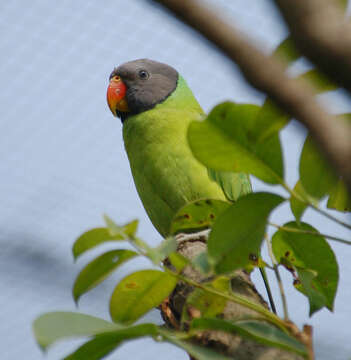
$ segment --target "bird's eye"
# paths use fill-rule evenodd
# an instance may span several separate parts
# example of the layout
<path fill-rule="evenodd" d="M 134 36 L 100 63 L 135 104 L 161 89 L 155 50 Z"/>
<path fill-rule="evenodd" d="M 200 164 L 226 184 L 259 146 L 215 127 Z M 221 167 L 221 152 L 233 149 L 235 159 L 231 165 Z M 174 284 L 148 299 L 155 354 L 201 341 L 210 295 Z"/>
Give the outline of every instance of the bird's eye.
<path fill-rule="evenodd" d="M 144 80 L 149 78 L 149 73 L 145 70 L 140 70 L 138 74 L 139 76 L 139 78 L 144 79 Z"/>

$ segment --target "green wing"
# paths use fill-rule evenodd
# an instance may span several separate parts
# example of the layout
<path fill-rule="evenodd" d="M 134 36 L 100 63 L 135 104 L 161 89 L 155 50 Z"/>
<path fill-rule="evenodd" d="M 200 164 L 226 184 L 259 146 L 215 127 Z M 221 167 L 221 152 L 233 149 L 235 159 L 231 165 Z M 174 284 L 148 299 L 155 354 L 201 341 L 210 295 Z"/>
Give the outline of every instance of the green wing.
<path fill-rule="evenodd" d="M 236 201 L 240 197 L 249 193 L 252 192 L 251 182 L 248 174 L 244 173 L 227 172 L 221 171 L 217 171 L 212 169 L 208 169 L 208 174 L 210 179 L 218 183 L 222 189 L 226 197 L 230 201 Z"/>

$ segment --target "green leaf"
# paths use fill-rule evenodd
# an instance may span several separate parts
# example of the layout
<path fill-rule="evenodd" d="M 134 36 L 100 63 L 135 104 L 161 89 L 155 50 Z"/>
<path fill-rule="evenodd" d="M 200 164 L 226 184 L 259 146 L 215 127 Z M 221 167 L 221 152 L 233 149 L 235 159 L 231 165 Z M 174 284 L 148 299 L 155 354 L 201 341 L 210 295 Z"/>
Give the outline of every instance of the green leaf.
<path fill-rule="evenodd" d="M 189 259 L 188 259 L 179 253 L 178 252 L 174 252 L 170 254 L 168 258 L 171 264 L 175 269 L 178 273 L 181 273 L 185 267 L 186 266 L 190 264 L 190 263 Z"/>
<path fill-rule="evenodd" d="M 248 174 L 242 173 L 225 172 L 217 171 L 212 169 L 208 169 L 208 174 L 210 179 L 218 183 L 222 189 L 226 197 L 230 201 L 236 201 L 240 197 L 252 192 L 251 182 Z"/>
<path fill-rule="evenodd" d="M 299 168 L 301 184 L 308 194 L 316 198 L 320 199 L 329 192 L 336 182 L 336 177 L 334 172 L 323 156 L 317 148 L 312 138 L 308 136 L 304 144 L 301 154 Z"/>
<path fill-rule="evenodd" d="M 83 360 L 87 359 L 92 360 L 97 360 L 101 359 L 110 353 L 118 347 L 121 343 L 118 338 L 116 339 L 110 334 L 99 336 L 85 343 L 75 351 L 69 355 L 64 358 L 64 360 Z"/>
<path fill-rule="evenodd" d="M 88 231 L 82 234 L 75 242 L 72 249 L 74 258 L 77 259 L 81 255 L 87 251 L 93 248 L 106 242 L 113 241 L 119 241 L 128 240 L 128 237 L 133 236 L 138 224 L 138 220 L 135 220 L 121 227 L 120 226 L 121 231 L 112 231 L 108 228 L 95 228 Z"/>
<path fill-rule="evenodd" d="M 256 105 L 238 104 L 226 102 L 215 107 L 210 113 L 205 121 L 195 121 L 191 123 L 188 129 L 188 136 L 189 144 L 194 155 L 197 159 L 209 168 L 218 171 L 227 171 L 249 173 L 268 183 L 275 184 L 281 183 L 284 176 L 283 163 L 280 141 L 278 135 L 272 136 L 263 142 L 257 142 L 255 134 L 257 123 L 257 115 L 260 108 Z"/>
<path fill-rule="evenodd" d="M 161 242 L 160 245 L 155 248 L 150 248 L 147 253 L 148 257 L 151 259 L 154 264 L 158 264 L 160 263 L 172 253 L 176 251 L 177 249 L 177 242 L 174 237 L 168 237 Z"/>
<path fill-rule="evenodd" d="M 199 312 L 197 313 L 203 317 L 214 317 L 219 314 L 222 313 L 228 301 L 228 300 L 215 294 L 209 292 L 201 289 L 197 288 L 187 297 L 186 303 L 183 309 L 182 321 L 193 320 L 191 315 L 194 308 Z M 230 278 L 225 276 L 220 276 L 210 283 L 210 287 L 211 287 L 224 293 L 228 294 L 231 289 Z"/>
<path fill-rule="evenodd" d="M 164 339 L 173 344 L 183 349 L 196 360 L 229 360 L 233 359 L 212 350 L 207 347 L 199 346 L 187 341 L 181 340 L 178 338 L 171 332 L 164 329 L 159 329 L 159 331 L 164 338 Z"/>
<path fill-rule="evenodd" d="M 331 191 L 330 194 L 327 205 L 328 208 L 338 210 L 336 211 L 345 212 L 351 211 L 351 196 L 348 194 L 346 186 L 343 180 L 339 179 L 337 183 Z"/>
<path fill-rule="evenodd" d="M 205 275 L 210 273 L 212 269 L 211 265 L 209 260 L 207 251 L 204 251 L 202 252 L 192 259 L 191 263 L 194 267 L 196 269 Z"/>
<path fill-rule="evenodd" d="M 293 62 L 297 60 L 301 57 L 301 55 L 296 48 L 293 39 L 289 36 L 280 43 L 273 53 L 273 56 L 276 56 L 283 60 L 288 64 Z"/>
<path fill-rule="evenodd" d="M 177 279 L 167 273 L 155 270 L 142 270 L 127 276 L 118 284 L 114 290 L 110 300 L 110 314 L 114 322 L 129 324 L 135 321 L 150 310 L 160 304 L 173 290 L 177 283 Z"/>
<path fill-rule="evenodd" d="M 297 79 L 305 80 L 306 81 L 312 83 L 316 89 L 318 93 L 319 93 L 337 90 L 340 87 L 334 83 L 328 78 L 326 76 L 316 69 L 312 69 L 298 76 Z"/>
<path fill-rule="evenodd" d="M 294 338 L 288 335 L 272 325 L 271 324 L 256 320 L 243 320 L 232 322 L 220 319 L 199 318 L 193 320 L 191 328 L 194 330 L 218 330 L 238 334 L 246 338 L 252 339 L 265 345 L 281 348 L 305 356 L 307 352 L 304 345 Z"/>
<path fill-rule="evenodd" d="M 217 273 L 223 273 L 247 266 L 250 262 L 250 256 L 253 254 L 258 257 L 261 244 L 264 236 L 267 220 L 270 212 L 282 202 L 285 200 L 281 197 L 271 193 L 251 193 L 241 198 L 235 203 L 230 206 L 216 221 L 209 236 L 208 243 L 208 250 L 210 258 L 214 261 Z"/>
<path fill-rule="evenodd" d="M 301 270 L 307 270 L 316 272 L 317 276 L 312 279 L 306 278 L 306 284 L 310 280 L 314 290 L 324 295 L 326 300 L 325 306 L 332 311 L 338 283 L 338 265 L 333 251 L 325 239 L 311 226 L 305 223 L 301 223 L 300 226 L 295 222 L 289 222 L 283 226 L 298 230 L 307 231 L 316 233 L 316 235 L 293 232 L 288 232 L 283 230 L 279 230 L 272 236 L 272 246 L 275 257 L 280 263 L 284 258 L 301 273 Z M 310 314 L 320 309 L 320 306 L 316 308 L 313 298 L 309 298 L 310 302 Z M 306 290 L 306 294 L 310 293 Z"/>
<path fill-rule="evenodd" d="M 157 336 L 157 327 L 153 324 L 141 324 L 135 326 L 129 327 L 115 331 L 103 334 L 98 335 L 91 340 L 87 342 L 80 347 L 73 353 L 66 357 L 64 360 L 98 360 L 103 358 L 118 347 L 125 341 L 147 336 Z"/>
<path fill-rule="evenodd" d="M 95 259 L 90 263 L 81 271 L 77 277 L 73 287 L 73 297 L 76 302 L 79 300 L 80 296 L 87 292 L 95 287 L 103 281 L 118 267 L 125 262 L 138 255 L 136 252 L 129 250 L 113 250 L 103 254 Z"/>
<path fill-rule="evenodd" d="M 266 141 L 271 137 L 275 135 L 283 128 L 287 125 L 291 117 L 278 108 L 271 100 L 267 98 L 260 109 L 257 115 L 255 122 L 255 126 L 252 128 L 251 133 L 252 141 L 262 143 Z"/>
<path fill-rule="evenodd" d="M 51 345 L 55 342 L 62 339 L 75 337 L 92 336 L 101 333 L 119 329 L 119 326 L 103 319 L 80 313 L 68 312 L 53 312 L 42 315 L 35 320 L 33 324 L 33 329 L 36 340 L 40 346 L 44 349 Z"/>
<path fill-rule="evenodd" d="M 112 236 L 117 236 L 119 235 L 123 237 L 127 237 L 129 238 L 135 236 L 137 230 L 138 224 L 138 220 L 133 220 L 132 222 L 125 224 L 127 225 L 121 226 L 117 225 L 113 220 L 106 215 L 104 215 L 104 218 L 106 225 L 110 232 Z"/>
<path fill-rule="evenodd" d="M 208 199 L 203 199 L 192 202 L 186 205 L 179 210 L 174 217 L 171 226 L 171 233 L 174 234 L 181 232 L 185 233 L 190 232 L 194 232 L 211 227 L 219 215 L 231 205 L 227 201 Z"/>
<path fill-rule="evenodd" d="M 299 223 L 302 216 L 308 206 L 306 202 L 302 202 L 300 199 L 293 195 L 291 195 L 290 200 L 290 207 L 293 214 L 297 222 Z M 293 189 L 294 193 L 298 194 L 301 198 L 306 199 L 307 195 L 307 194 L 303 188 L 300 181 L 298 181 Z"/>
<path fill-rule="evenodd" d="M 326 306 L 327 302 L 326 296 L 322 293 L 316 290 L 313 281 L 317 275 L 317 272 L 307 269 L 297 267 L 296 269 L 298 274 L 299 281 L 294 281 L 295 288 L 307 296 L 309 300 L 310 306 L 310 313 L 309 311 L 310 317 L 315 312 L 322 308 L 322 307 Z"/>

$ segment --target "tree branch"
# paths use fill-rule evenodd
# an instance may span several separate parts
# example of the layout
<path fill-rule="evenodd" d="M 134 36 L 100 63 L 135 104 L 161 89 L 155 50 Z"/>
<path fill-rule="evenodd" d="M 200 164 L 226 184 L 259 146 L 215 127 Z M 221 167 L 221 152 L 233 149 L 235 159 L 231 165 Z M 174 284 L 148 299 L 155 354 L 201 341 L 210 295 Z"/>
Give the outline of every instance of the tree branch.
<path fill-rule="evenodd" d="M 277 60 L 265 55 L 251 44 L 232 26 L 222 20 L 217 14 L 205 7 L 195 0 L 153 0 L 161 4 L 173 13 L 182 21 L 196 30 L 217 47 L 239 66 L 245 77 L 253 86 L 267 94 L 276 104 L 290 115 L 304 124 L 309 130 L 314 139 L 336 170 L 344 179 L 351 193 L 351 128 L 343 121 L 338 121 L 319 106 L 315 99 L 315 94 L 310 85 L 305 82 L 288 78 L 284 70 L 284 66 Z"/>
<path fill-rule="evenodd" d="M 337 6 L 337 1 L 325 0 L 296 0 L 292 1 L 280 0 L 274 0 L 291 31 L 291 35 L 300 51 L 321 69 L 325 73 L 342 86 L 351 91 L 351 23 L 345 19 L 345 15 L 340 6 Z"/>

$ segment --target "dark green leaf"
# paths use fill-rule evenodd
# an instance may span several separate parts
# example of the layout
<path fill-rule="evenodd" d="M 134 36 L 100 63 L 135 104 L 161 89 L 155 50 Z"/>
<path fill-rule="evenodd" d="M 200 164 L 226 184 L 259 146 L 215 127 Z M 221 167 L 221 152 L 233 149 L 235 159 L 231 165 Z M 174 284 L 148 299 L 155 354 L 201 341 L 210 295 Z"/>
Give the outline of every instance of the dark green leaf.
<path fill-rule="evenodd" d="M 301 154 L 299 168 L 301 184 L 308 194 L 319 199 L 326 195 L 335 184 L 337 180 L 334 172 L 316 146 L 312 138 L 309 135 L 306 140 Z"/>
<path fill-rule="evenodd" d="M 270 193 L 251 193 L 241 198 L 223 213 L 216 221 L 209 236 L 208 243 L 208 251 L 215 264 L 217 273 L 222 273 L 227 272 L 244 267 L 250 263 L 250 258 L 252 254 L 258 257 L 261 244 L 264 234 L 268 217 L 271 211 L 281 203 L 284 199 L 277 195 Z"/>
<path fill-rule="evenodd" d="M 72 249 L 74 258 L 76 259 L 85 252 L 97 246 L 106 242 L 113 241 L 119 241 L 128 240 L 128 237 L 132 236 L 136 230 L 138 223 L 137 219 L 121 227 L 119 231 L 116 231 L 116 229 L 112 230 L 109 228 L 96 228 L 88 231 L 82 234 L 75 242 Z"/>
<path fill-rule="evenodd" d="M 206 120 L 201 122 L 195 121 L 190 124 L 188 131 L 188 140 L 193 153 L 198 160 L 211 169 L 222 171 L 249 173 L 268 183 L 276 184 L 281 183 L 284 176 L 282 155 L 280 141 L 277 134 L 267 139 L 263 142 L 257 142 L 255 134 L 257 124 L 257 115 L 260 108 L 256 105 L 238 104 L 227 102 L 217 106 L 211 111 Z"/>
<path fill-rule="evenodd" d="M 113 250 L 108 252 L 107 252 L 98 257 L 86 266 L 78 275 L 74 284 L 73 291 L 73 296 L 75 301 L 77 302 L 80 296 L 87 292 L 99 284 L 118 267 L 125 262 L 130 259 L 138 255 L 136 252 L 128 250 Z"/>
<path fill-rule="evenodd" d="M 142 270 L 127 276 L 116 286 L 110 300 L 110 314 L 114 322 L 129 324 L 135 321 L 150 310 L 160 304 L 173 290 L 177 282 L 176 278 L 164 272 L 153 270 Z"/>
<path fill-rule="evenodd" d="M 343 212 L 351 211 L 351 196 L 348 194 L 346 186 L 344 182 L 340 179 L 339 179 L 337 183 L 333 188 L 330 193 L 330 194 L 327 205 L 328 208 L 337 210 Z"/>
<path fill-rule="evenodd" d="M 232 358 L 225 356 L 206 347 L 200 346 L 187 341 L 181 340 L 175 336 L 172 332 L 163 329 L 159 329 L 159 331 L 164 338 L 169 342 L 183 349 L 196 360 L 231 360 Z"/>
<path fill-rule="evenodd" d="M 33 324 L 34 335 L 39 345 L 44 349 L 51 345 L 55 342 L 64 338 L 91 336 L 101 333 L 119 329 L 120 327 L 115 324 L 99 318 L 79 313 L 67 312 L 53 312 L 42 315 L 35 320 Z"/>
<path fill-rule="evenodd" d="M 314 271 L 297 267 L 297 270 L 299 281 L 295 281 L 294 284 L 295 288 L 307 296 L 309 300 L 310 306 L 310 313 L 309 311 L 310 317 L 315 312 L 327 305 L 327 299 L 325 295 L 321 292 L 317 291 L 315 288 L 314 280 L 317 275 L 318 274 Z"/>
<path fill-rule="evenodd" d="M 301 355 L 306 355 L 306 349 L 304 345 L 294 338 L 288 335 L 272 325 L 271 324 L 256 320 L 244 320 L 233 322 L 220 319 L 211 319 L 202 318 L 198 319 L 194 319 L 192 323 L 192 329 L 203 330 L 217 330 L 231 333 L 235 333 L 247 338 L 252 339 L 265 345 L 273 346 L 297 353 Z"/>
<path fill-rule="evenodd" d="M 173 234 L 183 232 L 193 232 L 201 230 L 207 228 L 211 227 L 219 215 L 231 205 L 225 201 L 209 199 L 204 199 L 193 202 L 186 205 L 178 211 L 173 219 L 171 226 L 171 233 Z"/>
<path fill-rule="evenodd" d="M 248 174 L 243 173 L 225 172 L 217 171 L 212 169 L 208 169 L 208 174 L 210 179 L 218 183 L 222 189 L 226 197 L 230 201 L 236 201 L 240 197 L 252 192 L 251 182 Z"/>
<path fill-rule="evenodd" d="M 289 232 L 282 230 L 278 230 L 272 238 L 272 246 L 275 257 L 280 263 L 282 258 L 286 260 L 301 272 L 303 269 L 316 272 L 317 276 L 312 279 L 308 278 L 307 280 L 311 280 L 312 288 L 326 297 L 326 301 L 325 305 L 332 310 L 338 282 L 338 267 L 335 256 L 331 248 L 325 239 L 311 226 L 305 223 L 298 224 L 294 222 L 289 222 L 283 226 L 298 230 L 307 231 L 316 233 L 316 235 L 308 234 L 304 234 L 296 232 Z M 315 304 L 310 301 L 314 299 L 309 298 L 311 314 L 320 308 L 316 309 Z"/>
<path fill-rule="evenodd" d="M 142 324 L 138 325 L 111 332 L 98 335 L 91 340 L 85 343 L 73 353 L 65 358 L 64 360 L 97 360 L 101 359 L 114 350 L 119 346 L 125 341 L 142 337 L 147 336 L 157 336 L 157 327 L 152 324 Z"/>

